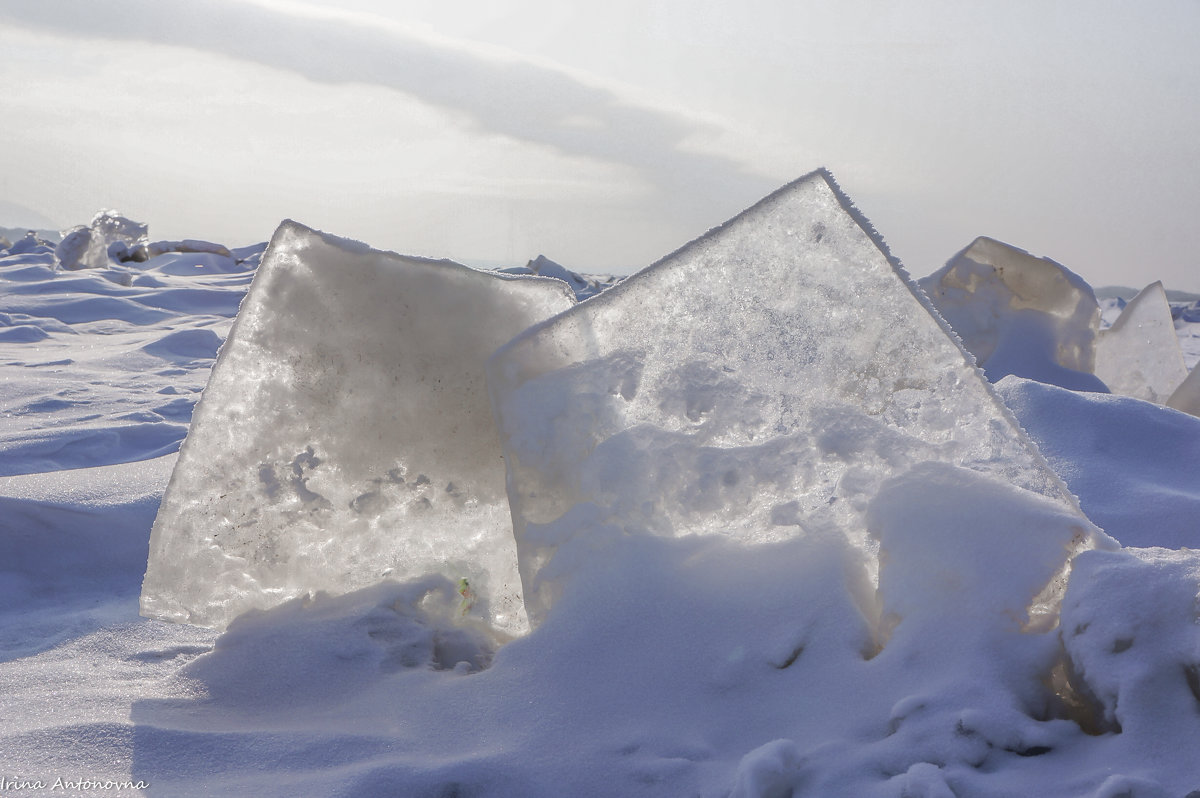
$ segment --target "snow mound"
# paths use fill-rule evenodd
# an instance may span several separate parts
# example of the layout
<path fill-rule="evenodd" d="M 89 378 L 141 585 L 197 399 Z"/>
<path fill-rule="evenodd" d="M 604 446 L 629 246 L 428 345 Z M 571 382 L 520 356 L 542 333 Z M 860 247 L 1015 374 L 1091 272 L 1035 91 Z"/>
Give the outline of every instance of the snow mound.
<path fill-rule="evenodd" d="M 947 620 L 964 618 L 972 629 L 991 622 L 1017 632 L 1037 619 L 1029 615 L 1038 596 L 1075 551 L 1089 542 L 1090 524 L 1057 503 L 1011 487 L 974 471 L 938 462 L 926 462 L 884 483 L 868 508 L 867 519 L 872 535 L 880 541 L 881 561 L 879 592 L 885 627 L 904 622 L 915 624 L 923 617 L 934 621 L 918 635 L 924 648 L 945 652 L 958 646 L 972 646 L 971 631 Z"/>
<path fill-rule="evenodd" d="M 543 618 L 572 571 L 612 541 L 628 535 L 722 534 L 757 544 L 808 534 L 842 534 L 869 548 L 862 516 L 883 481 L 929 460 L 965 466 L 1050 498 L 1078 515 L 1076 503 L 907 279 L 887 258 L 825 174 L 818 171 L 786 187 L 721 227 L 604 293 L 523 334 L 497 352 L 488 363 L 488 384 L 501 435 L 527 610 L 534 622 Z"/>
<path fill-rule="evenodd" d="M 1196 606 L 1200 596 L 1200 553 L 1189 550 L 1176 551 L 1160 548 L 1129 548 L 1114 552 L 1085 552 L 1076 559 L 1062 609 L 1062 636 L 1073 674 L 1089 699 L 1097 705 L 1105 728 L 1140 740 L 1149 750 L 1162 741 L 1195 740 L 1200 733 L 1200 617 Z"/>
<path fill-rule="evenodd" d="M 142 347 L 144 351 L 167 360 L 193 361 L 199 359 L 214 360 L 223 339 L 210 329 L 202 328 L 200 329 L 184 329 L 165 334 L 160 338 Z"/>
<path fill-rule="evenodd" d="M 1111 327 L 1100 332 L 1096 342 L 1095 373 L 1114 393 L 1163 404 L 1184 381 L 1188 374 L 1173 321 L 1171 309 L 1161 282 L 1154 282 L 1142 290 L 1127 304 Z"/>
<path fill-rule="evenodd" d="M 994 383 L 1010 373 L 1076 390 L 1108 390 L 1093 374 L 1095 362 L 1095 340 L 1100 321 L 1100 308 L 1090 286 L 1064 266 L 987 237 L 980 237 L 936 272 L 918 281 L 921 287 Z"/>
<path fill-rule="evenodd" d="M 211 375 L 154 526 L 141 608 L 148 616 L 222 628 L 237 614 L 321 590 L 339 594 L 389 578 L 405 579 L 434 572 L 468 580 L 472 611 L 510 634 L 526 629 L 504 485 L 504 470 L 484 383 L 483 361 L 497 347 L 528 326 L 570 306 L 573 297 L 562 282 L 477 271 L 455 263 L 407 258 L 284 222 L 274 236 Z M 194 331 L 158 341 L 155 354 L 192 354 L 198 342 Z"/>
<path fill-rule="evenodd" d="M 208 701 L 246 709 L 276 705 L 283 697 L 295 704 L 326 705 L 358 692 L 371 683 L 404 670 L 451 670 L 462 675 L 487 668 L 500 642 L 484 625 L 465 623 L 459 618 L 459 597 L 455 584 L 445 577 L 431 575 L 403 584 L 387 581 L 335 597 L 324 593 L 296 598 L 268 610 L 253 610 L 238 616 L 215 642 L 213 651 L 193 661 L 182 674 L 203 684 Z M 329 680 L 329 673 L 337 673 L 337 680 Z"/>

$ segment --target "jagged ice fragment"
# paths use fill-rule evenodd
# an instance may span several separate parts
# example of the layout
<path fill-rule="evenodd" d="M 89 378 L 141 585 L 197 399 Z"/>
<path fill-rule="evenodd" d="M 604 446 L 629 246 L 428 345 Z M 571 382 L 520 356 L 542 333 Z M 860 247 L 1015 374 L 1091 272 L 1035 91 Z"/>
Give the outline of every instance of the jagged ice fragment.
<path fill-rule="evenodd" d="M 1147 286 L 1128 303 L 1112 327 L 1100 332 L 1096 341 L 1095 374 L 1115 393 L 1163 404 L 1187 377 L 1187 370 L 1174 326 L 1170 306 L 1161 282 L 1155 282 Z"/>
<path fill-rule="evenodd" d="M 1195 416 L 1200 417 L 1200 368 L 1194 367 L 1183 382 L 1176 389 L 1165 402 L 1166 406 Z"/>

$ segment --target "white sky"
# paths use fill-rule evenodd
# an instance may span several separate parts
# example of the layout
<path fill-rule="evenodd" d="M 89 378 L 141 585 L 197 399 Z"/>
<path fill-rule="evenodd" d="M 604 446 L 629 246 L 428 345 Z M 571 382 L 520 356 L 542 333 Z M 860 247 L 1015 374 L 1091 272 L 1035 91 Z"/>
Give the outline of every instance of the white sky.
<path fill-rule="evenodd" d="M 87 222 L 99 208 L 112 207 L 149 224 L 153 238 L 205 238 L 235 245 L 266 240 L 283 217 L 400 252 L 472 261 L 520 263 L 540 253 L 580 270 L 629 271 L 647 265 L 801 174 L 826 165 L 915 276 L 929 273 L 978 235 L 992 236 L 1064 263 L 1093 283 L 1200 289 L 1200 0 L 1105 1 L 849 0 L 682 0 L 573 3 L 566 0 L 266 2 L 239 0 L 0 0 L 0 224 L 28 224 L 14 204 L 63 226 Z"/>

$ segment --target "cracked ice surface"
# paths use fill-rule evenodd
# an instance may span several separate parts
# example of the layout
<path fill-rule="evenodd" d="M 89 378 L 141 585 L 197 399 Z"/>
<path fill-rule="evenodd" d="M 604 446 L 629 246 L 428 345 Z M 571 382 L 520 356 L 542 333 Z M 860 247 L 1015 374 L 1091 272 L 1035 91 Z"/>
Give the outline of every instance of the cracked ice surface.
<path fill-rule="evenodd" d="M 1163 404 L 1184 381 L 1188 373 L 1183 357 L 1167 297 L 1160 281 L 1147 286 L 1130 301 L 1112 326 L 1100 332 L 1096 342 L 1095 373 L 1115 393 Z"/>
<path fill-rule="evenodd" d="M 638 532 L 667 536 L 720 533 L 751 542 L 777 541 L 802 534 L 841 533 L 870 549 L 862 516 L 882 482 L 929 460 L 962 466 L 1036 493 L 1079 515 L 1076 503 L 903 273 L 893 266 L 822 171 L 789 185 L 741 215 L 620 285 L 523 334 L 496 353 L 488 363 L 488 381 L 509 471 L 509 490 L 528 612 L 535 623 L 548 611 L 568 574 L 608 541 Z"/>
<path fill-rule="evenodd" d="M 474 610 L 508 633 L 525 629 L 500 451 L 484 385 L 484 361 L 493 350 L 523 329 L 572 305 L 571 293 L 561 281 L 481 272 L 454 263 L 411 258 L 380 252 L 285 221 L 274 236 L 198 406 L 152 532 L 141 610 L 148 616 L 221 628 L 246 609 L 271 607 L 293 597 L 320 590 L 341 594 L 389 577 L 400 579 L 432 573 L 469 580 L 479 598 Z"/>

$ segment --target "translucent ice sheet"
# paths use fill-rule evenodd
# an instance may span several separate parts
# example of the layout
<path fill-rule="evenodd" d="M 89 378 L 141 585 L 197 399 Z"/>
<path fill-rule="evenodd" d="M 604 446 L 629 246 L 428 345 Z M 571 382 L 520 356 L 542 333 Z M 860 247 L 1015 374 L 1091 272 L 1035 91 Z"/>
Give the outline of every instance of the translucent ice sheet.
<path fill-rule="evenodd" d="M 286 222 L 277 230 L 212 373 L 153 528 L 141 610 L 149 616 L 221 628 L 239 613 L 319 590 L 340 594 L 388 578 L 402 579 L 435 572 L 467 581 L 475 602 L 464 597 L 464 608 L 515 634 L 525 628 L 499 445 L 484 384 L 484 361 L 494 349 L 525 328 L 573 304 L 567 285 L 552 279 L 502 277 L 449 262 L 400 257 Z"/>
<path fill-rule="evenodd" d="M 1187 372 L 1167 297 L 1161 282 L 1155 282 L 1145 288 L 1127 304 L 1114 324 L 1099 334 L 1096 344 L 1095 374 L 1115 393 L 1163 404 L 1171 394 L 1186 378 Z"/>

